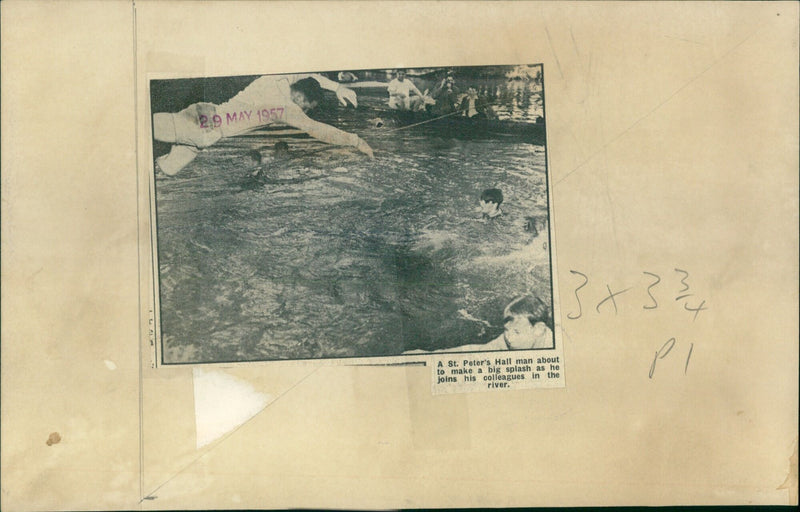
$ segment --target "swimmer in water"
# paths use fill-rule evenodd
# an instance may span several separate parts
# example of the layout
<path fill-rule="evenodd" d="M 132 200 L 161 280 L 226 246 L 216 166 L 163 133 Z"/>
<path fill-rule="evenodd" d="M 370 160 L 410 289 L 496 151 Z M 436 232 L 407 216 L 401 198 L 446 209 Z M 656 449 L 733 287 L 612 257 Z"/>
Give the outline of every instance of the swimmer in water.
<path fill-rule="evenodd" d="M 284 141 L 280 141 L 275 143 L 272 149 L 275 157 L 278 158 L 283 158 L 287 157 L 290 153 L 290 149 L 288 143 Z"/>
<path fill-rule="evenodd" d="M 493 340 L 484 344 L 473 344 L 432 351 L 441 352 L 488 351 L 546 349 L 554 348 L 554 340 L 552 328 L 553 322 L 549 307 L 538 297 L 528 294 L 516 298 L 505 307 L 503 314 L 504 332 Z M 428 352 L 421 350 L 404 351 L 404 354 L 422 354 Z"/>
<path fill-rule="evenodd" d="M 512 350 L 554 348 L 554 341 L 552 327 L 552 317 L 549 309 L 540 298 L 532 295 L 524 295 L 512 301 L 504 310 L 504 332 L 502 336 L 506 348 Z"/>
<path fill-rule="evenodd" d="M 289 169 L 285 172 L 279 171 L 275 166 L 276 163 L 289 160 L 291 155 L 288 144 L 284 141 L 278 141 L 271 149 L 272 154 L 267 156 L 263 155 L 259 150 L 251 150 L 247 152 L 247 157 L 255 168 L 251 173 L 251 177 L 257 178 L 261 182 L 269 184 L 290 184 L 303 182 L 328 177 L 322 171 L 304 168 L 300 169 Z"/>
<path fill-rule="evenodd" d="M 534 239 L 538 238 L 542 234 L 544 234 L 542 245 L 543 249 L 547 250 L 548 244 L 547 238 L 548 224 L 548 218 L 545 216 L 526 216 L 526 223 L 524 227 L 525 231 L 532 234 Z"/>
<path fill-rule="evenodd" d="M 503 213 L 500 207 L 504 199 L 501 190 L 494 188 L 484 190 L 480 197 L 478 210 L 481 214 L 481 218 L 485 220 L 493 219 L 499 216 Z"/>
<path fill-rule="evenodd" d="M 250 167 L 255 169 L 251 172 L 251 176 L 257 176 L 261 174 L 262 170 L 262 156 L 259 150 L 254 149 L 247 152 L 247 157 L 250 161 Z"/>
<path fill-rule="evenodd" d="M 268 157 L 262 155 L 261 151 L 255 149 L 248 151 L 247 155 L 255 169 L 252 173 L 252 176 L 260 176 L 268 165 L 270 163 L 275 160 L 285 159 L 289 157 L 290 153 L 288 144 L 284 141 L 280 141 L 271 147 L 272 155 Z"/>
<path fill-rule="evenodd" d="M 539 227 L 542 223 L 541 218 L 534 216 L 525 217 L 526 222 L 524 228 L 525 230 L 533 235 L 533 237 L 538 237 L 540 231 Z"/>

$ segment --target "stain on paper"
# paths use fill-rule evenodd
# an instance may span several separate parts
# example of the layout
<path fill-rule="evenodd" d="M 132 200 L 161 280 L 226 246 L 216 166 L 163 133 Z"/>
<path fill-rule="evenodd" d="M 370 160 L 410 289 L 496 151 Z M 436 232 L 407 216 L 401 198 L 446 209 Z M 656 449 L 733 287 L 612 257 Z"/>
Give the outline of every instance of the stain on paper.
<path fill-rule="evenodd" d="M 796 438 L 794 445 L 794 451 L 789 460 L 789 472 L 785 480 L 777 489 L 787 489 L 789 493 L 789 505 L 798 505 L 798 442 Z"/>
<path fill-rule="evenodd" d="M 57 432 L 52 432 L 49 436 L 46 442 L 47 445 L 50 446 L 57 444 L 61 441 L 61 437 L 59 433 Z"/>

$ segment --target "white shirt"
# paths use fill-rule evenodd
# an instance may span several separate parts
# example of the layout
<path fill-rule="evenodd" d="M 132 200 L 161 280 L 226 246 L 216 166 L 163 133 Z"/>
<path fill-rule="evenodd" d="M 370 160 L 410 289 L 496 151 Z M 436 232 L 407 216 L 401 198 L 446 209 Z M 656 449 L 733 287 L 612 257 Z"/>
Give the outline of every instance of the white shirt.
<path fill-rule="evenodd" d="M 405 97 L 409 97 L 412 91 L 416 92 L 418 95 L 422 96 L 421 92 L 418 89 L 412 81 L 407 78 L 402 81 L 402 82 L 397 79 L 393 79 L 389 84 L 387 88 L 390 97 L 397 95 Z"/>

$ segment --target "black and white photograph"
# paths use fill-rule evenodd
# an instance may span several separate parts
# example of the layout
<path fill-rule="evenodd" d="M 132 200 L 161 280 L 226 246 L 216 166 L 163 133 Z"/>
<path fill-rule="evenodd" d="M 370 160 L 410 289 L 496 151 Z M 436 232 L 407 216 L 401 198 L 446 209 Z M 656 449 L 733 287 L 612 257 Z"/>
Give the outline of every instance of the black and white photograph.
<path fill-rule="evenodd" d="M 313 72 L 297 74 L 150 79 L 154 192 L 151 214 L 156 321 L 160 365 L 383 357 L 433 353 L 555 349 L 551 221 L 546 150 L 546 126 L 543 66 L 532 64 L 473 67 L 399 68 Z"/>

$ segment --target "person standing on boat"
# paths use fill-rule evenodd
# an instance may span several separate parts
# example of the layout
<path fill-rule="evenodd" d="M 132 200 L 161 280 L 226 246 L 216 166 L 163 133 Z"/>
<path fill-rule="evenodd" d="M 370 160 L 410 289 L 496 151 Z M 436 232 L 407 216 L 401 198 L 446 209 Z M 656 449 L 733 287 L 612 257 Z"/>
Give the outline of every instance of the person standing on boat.
<path fill-rule="evenodd" d="M 459 89 L 455 86 L 453 75 L 448 75 L 436 88 L 434 91 L 433 96 L 436 101 L 434 108 L 435 113 L 440 115 L 454 112 L 458 103 L 458 98 L 460 93 Z"/>
<path fill-rule="evenodd" d="M 387 88 L 389 96 L 388 106 L 393 109 L 400 110 L 415 111 L 419 109 L 423 102 L 423 95 L 412 81 L 406 78 L 406 71 L 399 68 L 396 72 L 396 78 L 391 81 Z M 411 93 L 417 94 L 412 98 Z"/>
<path fill-rule="evenodd" d="M 200 150 L 211 146 L 224 137 L 230 137 L 274 123 L 283 123 L 301 130 L 314 138 L 326 143 L 353 147 L 372 158 L 373 154 L 369 145 L 357 135 L 346 132 L 324 123 L 316 121 L 307 116 L 306 112 L 314 108 L 323 101 L 322 88 L 335 92 L 341 104 L 346 107 L 348 101 L 357 107 L 357 98 L 354 91 L 318 74 L 296 74 L 292 75 L 269 75 L 258 78 L 227 102 L 217 105 L 210 103 L 196 103 L 177 113 L 154 113 L 153 118 L 153 138 L 158 141 L 173 143 L 170 152 L 157 158 L 155 166 L 167 175 L 175 175 L 195 158 Z"/>
<path fill-rule="evenodd" d="M 472 119 L 487 119 L 491 117 L 491 110 L 484 96 L 479 96 L 477 90 L 473 87 L 469 87 L 466 94 L 461 101 L 460 109 L 463 116 Z"/>

